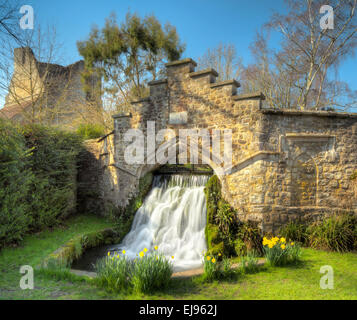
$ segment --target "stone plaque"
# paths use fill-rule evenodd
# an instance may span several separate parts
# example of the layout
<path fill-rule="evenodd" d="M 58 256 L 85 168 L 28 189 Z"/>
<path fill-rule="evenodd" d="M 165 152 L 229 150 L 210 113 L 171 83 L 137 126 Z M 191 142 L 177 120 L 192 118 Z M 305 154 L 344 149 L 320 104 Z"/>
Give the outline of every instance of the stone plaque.
<path fill-rule="evenodd" d="M 187 124 L 187 112 L 181 112 L 177 113 L 170 113 L 169 116 L 169 124 L 172 125 L 182 125 Z"/>

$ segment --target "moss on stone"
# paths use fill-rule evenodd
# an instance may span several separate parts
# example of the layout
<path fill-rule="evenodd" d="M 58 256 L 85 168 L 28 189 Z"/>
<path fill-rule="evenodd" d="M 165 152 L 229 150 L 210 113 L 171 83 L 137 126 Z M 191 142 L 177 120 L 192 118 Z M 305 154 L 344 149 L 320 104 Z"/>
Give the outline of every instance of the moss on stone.
<path fill-rule="evenodd" d="M 130 230 L 137 210 L 141 207 L 143 203 L 145 198 L 151 189 L 153 180 L 153 174 L 150 172 L 140 179 L 139 183 L 138 194 L 133 198 L 129 202 L 128 206 L 124 210 L 120 212 L 118 217 L 115 220 L 115 229 L 119 234 L 119 241 L 120 243 L 125 236 Z"/>
<path fill-rule="evenodd" d="M 234 235 L 228 234 L 218 226 L 216 222 L 217 218 L 218 212 L 222 213 L 222 210 L 228 207 L 232 210 L 229 204 L 222 198 L 221 187 L 220 181 L 216 175 L 215 175 L 210 178 L 205 187 L 204 192 L 206 197 L 207 217 L 207 221 L 205 231 L 206 240 L 207 242 L 208 254 L 215 255 L 219 253 L 223 255 L 229 255 L 233 253 L 232 243 L 231 239 L 233 239 Z M 231 233 L 235 228 L 229 228 Z M 235 223 L 232 221 L 232 225 Z"/>
<path fill-rule="evenodd" d="M 207 204 L 207 220 L 205 234 L 207 243 L 208 253 L 212 255 L 219 253 L 226 256 L 244 255 L 249 251 L 255 251 L 260 254 L 262 252 L 261 243 L 261 236 L 259 228 L 253 222 L 242 222 L 237 219 L 238 215 L 236 210 L 232 208 L 230 204 L 222 197 L 221 186 L 220 182 L 217 176 L 212 176 L 207 183 L 204 191 L 205 193 Z"/>
<path fill-rule="evenodd" d="M 206 236 L 207 242 L 213 245 L 220 243 L 222 241 L 222 237 L 221 239 L 220 235 L 218 226 L 211 224 L 210 223 L 206 229 Z"/>
<path fill-rule="evenodd" d="M 350 176 L 350 180 L 356 180 L 357 178 L 357 171 L 356 171 Z"/>
<path fill-rule="evenodd" d="M 119 236 L 117 232 L 112 229 L 106 229 L 101 231 L 88 233 L 83 235 L 80 235 L 70 240 L 61 247 L 54 252 L 49 255 L 42 263 L 42 267 L 46 267 L 49 262 L 54 263 L 61 266 L 70 266 L 74 260 L 80 258 L 83 253 L 88 249 L 98 246 L 106 244 L 113 244 L 118 242 Z"/>
<path fill-rule="evenodd" d="M 209 255 L 211 255 L 217 257 L 225 251 L 224 244 L 224 243 L 222 240 L 221 242 L 217 244 L 212 246 L 207 253 Z"/>

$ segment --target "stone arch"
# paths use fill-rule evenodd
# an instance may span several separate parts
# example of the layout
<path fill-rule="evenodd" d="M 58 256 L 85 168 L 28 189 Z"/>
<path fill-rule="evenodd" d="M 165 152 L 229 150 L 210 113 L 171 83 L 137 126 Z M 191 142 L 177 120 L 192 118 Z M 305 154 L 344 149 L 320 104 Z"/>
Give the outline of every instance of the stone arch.
<path fill-rule="evenodd" d="M 296 157 L 292 160 L 290 169 L 291 189 L 291 205 L 295 207 L 302 206 L 316 206 L 317 201 L 318 181 L 318 167 L 313 157 L 307 153 L 301 153 Z"/>
<path fill-rule="evenodd" d="M 216 162 L 222 161 L 224 160 L 219 157 L 215 157 L 215 161 L 213 161 L 200 151 L 198 153 L 200 158 L 204 164 L 208 165 L 214 172 L 219 178 L 222 182 L 222 179 L 224 175 L 224 168 L 218 165 L 217 164 Z M 151 172 L 157 169 L 163 165 L 164 164 L 155 164 L 153 165 L 149 164 L 145 164 L 138 167 L 135 174 L 137 177 L 139 179 L 145 175 L 146 173 Z M 179 150 L 179 146 L 183 144 L 183 142 L 176 142 L 175 144 L 176 152 L 175 156 L 177 159 L 178 155 L 177 149 L 178 150 Z M 154 155 L 147 155 L 145 160 L 146 160 Z M 190 148 L 189 144 L 184 144 L 186 148 Z M 198 150 L 200 150 L 199 146 L 197 143 Z M 155 152 L 157 151 L 156 149 Z"/>

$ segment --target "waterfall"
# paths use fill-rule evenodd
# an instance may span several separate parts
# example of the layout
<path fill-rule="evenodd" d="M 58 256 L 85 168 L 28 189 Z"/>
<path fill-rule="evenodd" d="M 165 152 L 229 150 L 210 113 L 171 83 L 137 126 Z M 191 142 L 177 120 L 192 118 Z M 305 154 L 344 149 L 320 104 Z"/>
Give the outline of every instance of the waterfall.
<path fill-rule="evenodd" d="M 206 201 L 203 189 L 208 180 L 208 176 L 200 175 L 176 175 L 166 176 L 160 175 L 154 177 L 153 187 L 140 208 L 135 215 L 132 227 L 130 231 L 123 240 L 121 244 L 111 249 L 116 251 L 126 250 L 126 255 L 131 259 L 135 258 L 137 254 L 145 248 L 150 252 L 154 251 L 154 247 L 158 245 L 158 251 L 166 256 L 173 262 L 175 272 L 197 268 L 202 265 L 202 255 L 206 248 L 205 234 L 206 218 Z"/>

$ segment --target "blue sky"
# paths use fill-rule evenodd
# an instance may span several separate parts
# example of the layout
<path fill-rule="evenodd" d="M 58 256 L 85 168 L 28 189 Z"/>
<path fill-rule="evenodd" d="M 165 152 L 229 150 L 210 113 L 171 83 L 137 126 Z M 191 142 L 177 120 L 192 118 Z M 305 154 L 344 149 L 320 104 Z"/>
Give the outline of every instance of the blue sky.
<path fill-rule="evenodd" d="M 284 1 L 280 0 L 269 1 L 265 0 L 182 0 L 178 1 L 146 0 L 74 0 L 70 1 L 26 0 L 27 3 L 32 5 L 37 19 L 42 23 L 49 23 L 55 25 L 59 34 L 61 42 L 65 42 L 67 54 L 74 60 L 79 58 L 76 48 L 76 41 L 85 39 L 94 23 L 101 27 L 111 12 L 115 12 L 119 21 L 123 20 L 128 10 L 132 12 L 137 12 L 142 16 L 153 13 L 162 23 L 169 22 L 176 27 L 180 36 L 187 47 L 185 56 L 195 58 L 203 54 L 207 48 L 211 48 L 222 42 L 234 43 L 246 62 L 251 61 L 248 47 L 254 36 L 256 31 L 269 17 L 273 8 L 281 8 Z"/>
<path fill-rule="evenodd" d="M 70 64 L 81 58 L 78 54 L 76 47 L 76 41 L 86 39 L 93 25 L 102 26 L 111 12 L 115 12 L 119 21 L 123 20 L 128 10 L 138 13 L 142 16 L 153 13 L 162 23 L 169 22 L 176 27 L 182 41 L 186 43 L 186 51 L 183 56 L 195 59 L 203 54 L 208 48 L 212 48 L 221 42 L 226 43 L 232 43 L 236 46 L 238 53 L 243 59 L 244 65 L 252 62 L 249 46 L 252 41 L 257 30 L 267 21 L 274 10 L 282 12 L 285 8 L 283 0 L 182 0 L 178 1 L 170 0 L 80 0 L 23 0 L 25 4 L 29 4 L 33 6 L 35 13 L 35 23 L 48 24 L 56 26 L 59 41 L 64 45 L 62 50 L 64 55 L 63 63 Z M 356 77 L 357 63 L 356 58 L 351 58 L 343 64 L 340 70 L 340 80 L 348 82 L 353 89 L 357 90 L 357 81 Z M 278 41 L 276 40 L 271 44 L 278 45 Z"/>

